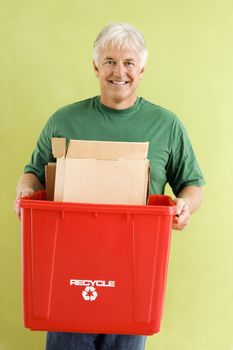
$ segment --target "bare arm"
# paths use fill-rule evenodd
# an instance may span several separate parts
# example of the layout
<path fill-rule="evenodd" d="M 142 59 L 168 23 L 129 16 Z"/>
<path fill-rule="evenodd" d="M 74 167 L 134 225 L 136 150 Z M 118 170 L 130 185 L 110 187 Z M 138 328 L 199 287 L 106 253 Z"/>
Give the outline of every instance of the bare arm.
<path fill-rule="evenodd" d="M 201 204 L 203 196 L 203 191 L 202 187 L 192 186 L 187 186 L 180 192 L 175 201 L 176 201 L 177 216 L 174 220 L 173 225 L 173 229 L 178 230 L 182 230 L 188 225 L 191 214 L 195 212 L 199 207 Z"/>
<path fill-rule="evenodd" d="M 42 185 L 38 178 L 33 174 L 31 173 L 26 173 L 28 174 L 23 174 L 20 178 L 18 182 L 16 193 L 16 198 L 14 204 L 14 210 L 18 218 L 20 219 L 20 209 L 17 203 L 17 200 L 22 197 L 25 196 L 29 195 L 37 191 L 44 189 L 44 185 Z"/>

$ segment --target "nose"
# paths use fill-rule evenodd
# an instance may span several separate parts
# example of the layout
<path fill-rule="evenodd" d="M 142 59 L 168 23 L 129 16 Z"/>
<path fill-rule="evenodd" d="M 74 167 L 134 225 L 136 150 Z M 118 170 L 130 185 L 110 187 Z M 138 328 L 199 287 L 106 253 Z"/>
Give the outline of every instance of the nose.
<path fill-rule="evenodd" d="M 113 72 L 114 75 L 118 77 L 120 77 L 124 76 L 125 72 L 125 67 L 123 63 L 118 62 L 118 63 L 114 65 Z"/>

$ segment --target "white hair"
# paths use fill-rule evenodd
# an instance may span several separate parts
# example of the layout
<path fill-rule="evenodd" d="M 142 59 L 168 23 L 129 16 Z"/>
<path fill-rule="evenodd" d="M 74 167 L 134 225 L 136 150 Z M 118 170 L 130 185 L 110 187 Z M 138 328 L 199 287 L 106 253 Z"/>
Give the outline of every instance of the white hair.
<path fill-rule="evenodd" d="M 94 43 L 93 58 L 94 62 L 98 65 L 99 61 L 101 50 L 105 49 L 110 45 L 115 48 L 115 47 L 119 48 L 128 49 L 134 49 L 138 54 L 140 59 L 141 67 L 144 67 L 146 63 L 148 55 L 148 51 L 146 47 L 144 35 L 135 27 L 131 24 L 119 22 L 111 23 L 103 28 L 97 37 Z"/>

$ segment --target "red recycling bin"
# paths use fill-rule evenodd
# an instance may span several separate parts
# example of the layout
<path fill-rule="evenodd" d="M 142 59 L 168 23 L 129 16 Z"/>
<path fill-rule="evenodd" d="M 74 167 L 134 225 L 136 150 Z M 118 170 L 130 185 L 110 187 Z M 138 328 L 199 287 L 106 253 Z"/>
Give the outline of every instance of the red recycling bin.
<path fill-rule="evenodd" d="M 171 233 L 172 217 L 175 213 L 175 206 L 170 197 L 161 195 L 153 195 L 149 197 L 148 205 L 112 205 L 57 202 L 46 201 L 46 191 L 40 191 L 29 197 L 20 199 L 21 213 L 22 235 L 23 306 L 24 316 L 24 326 L 32 330 L 39 330 L 73 332 L 151 335 L 159 331 L 162 315 L 165 291 Z"/>

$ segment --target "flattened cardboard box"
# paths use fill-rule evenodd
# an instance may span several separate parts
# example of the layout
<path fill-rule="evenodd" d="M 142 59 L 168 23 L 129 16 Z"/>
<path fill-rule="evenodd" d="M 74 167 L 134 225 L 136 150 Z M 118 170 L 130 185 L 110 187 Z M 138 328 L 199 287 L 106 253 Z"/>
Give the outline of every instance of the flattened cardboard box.
<path fill-rule="evenodd" d="M 52 138 L 52 148 L 54 157 L 57 158 L 54 201 L 58 201 L 106 204 L 146 204 L 149 179 L 149 162 L 147 158 L 149 142 L 117 142 L 93 141 L 71 140 L 66 150 L 66 140 L 62 138 Z"/>
<path fill-rule="evenodd" d="M 47 200 L 52 201 L 53 201 L 54 197 L 55 176 L 56 172 L 56 163 L 48 163 L 45 167 L 45 176 L 46 192 L 46 196 Z"/>

